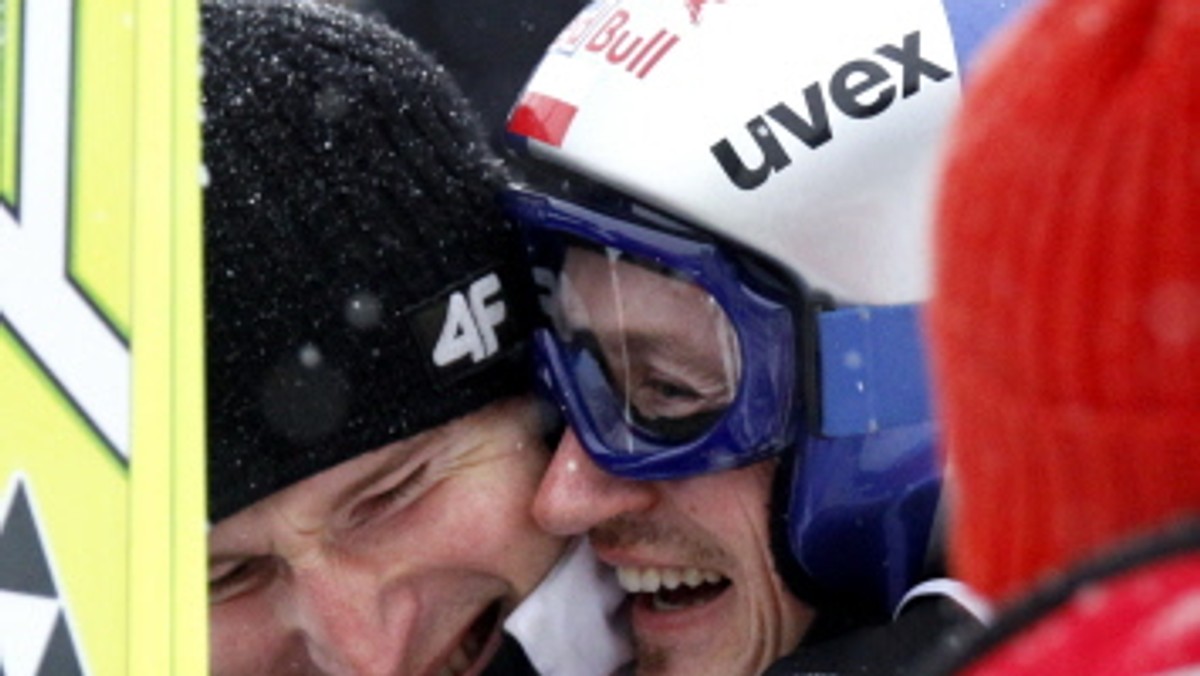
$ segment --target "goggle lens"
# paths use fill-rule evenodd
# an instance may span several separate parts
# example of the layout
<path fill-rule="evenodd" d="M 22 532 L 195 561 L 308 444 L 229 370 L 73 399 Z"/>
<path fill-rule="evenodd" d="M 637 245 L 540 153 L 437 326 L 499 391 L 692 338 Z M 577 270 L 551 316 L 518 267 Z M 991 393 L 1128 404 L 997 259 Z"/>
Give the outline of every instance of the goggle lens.
<path fill-rule="evenodd" d="M 597 420 L 618 414 L 627 426 L 657 443 L 691 442 L 711 429 L 734 402 L 741 378 L 742 363 L 737 334 L 726 312 L 706 290 L 685 277 L 655 267 L 653 263 L 616 250 L 585 246 L 566 246 L 557 269 L 541 266 L 534 272 L 545 293 L 543 303 L 561 345 L 568 350 L 577 383 L 590 383 L 581 402 Z"/>

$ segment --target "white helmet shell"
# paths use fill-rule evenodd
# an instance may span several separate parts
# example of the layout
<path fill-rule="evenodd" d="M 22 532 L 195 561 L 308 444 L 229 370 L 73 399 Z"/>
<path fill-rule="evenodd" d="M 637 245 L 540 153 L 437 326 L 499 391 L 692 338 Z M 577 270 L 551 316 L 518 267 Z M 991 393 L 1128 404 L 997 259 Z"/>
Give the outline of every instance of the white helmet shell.
<path fill-rule="evenodd" d="M 929 286 L 931 209 L 940 138 L 961 95 L 953 35 L 940 0 L 603 0 L 586 8 L 547 51 L 510 118 L 509 133 L 526 142 L 531 155 L 573 171 L 771 257 L 843 303 L 896 304 L 925 300 Z"/>

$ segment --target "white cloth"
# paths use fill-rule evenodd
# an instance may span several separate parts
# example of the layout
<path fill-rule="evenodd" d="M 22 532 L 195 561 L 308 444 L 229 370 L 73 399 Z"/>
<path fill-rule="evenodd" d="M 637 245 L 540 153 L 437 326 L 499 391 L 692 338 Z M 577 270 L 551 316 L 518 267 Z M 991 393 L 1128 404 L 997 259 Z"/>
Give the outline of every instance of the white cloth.
<path fill-rule="evenodd" d="M 633 659 L 627 620 L 617 614 L 625 595 L 616 584 L 614 571 L 597 560 L 586 538 L 576 538 L 562 558 L 527 599 L 518 606 L 505 622 L 504 629 L 519 642 L 532 664 L 542 676 L 611 676 Z"/>

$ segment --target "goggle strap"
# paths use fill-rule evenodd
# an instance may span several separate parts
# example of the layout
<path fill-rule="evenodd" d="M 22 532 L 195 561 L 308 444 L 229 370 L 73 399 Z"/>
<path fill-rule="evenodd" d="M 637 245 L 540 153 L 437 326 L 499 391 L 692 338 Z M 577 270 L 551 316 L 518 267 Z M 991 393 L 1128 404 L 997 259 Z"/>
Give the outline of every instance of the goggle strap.
<path fill-rule="evenodd" d="M 817 316 L 818 358 L 820 369 L 821 433 L 828 438 L 869 434 L 887 428 L 927 422 L 932 418 L 924 345 L 921 334 L 921 314 L 919 304 L 893 306 L 861 306 L 820 312 Z"/>

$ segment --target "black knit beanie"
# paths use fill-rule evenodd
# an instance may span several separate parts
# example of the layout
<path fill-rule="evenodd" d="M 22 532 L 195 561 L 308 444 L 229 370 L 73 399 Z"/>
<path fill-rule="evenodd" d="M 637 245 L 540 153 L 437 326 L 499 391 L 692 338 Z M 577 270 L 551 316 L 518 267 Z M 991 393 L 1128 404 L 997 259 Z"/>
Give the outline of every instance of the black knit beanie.
<path fill-rule="evenodd" d="M 209 181 L 204 197 L 210 520 L 217 521 L 278 490 L 347 459 L 467 414 L 494 400 L 529 389 L 527 288 L 518 237 L 498 211 L 494 196 L 507 177 L 452 78 L 405 37 L 360 15 L 315 2 L 220 1 L 202 4 L 203 44 L 204 155 Z"/>

